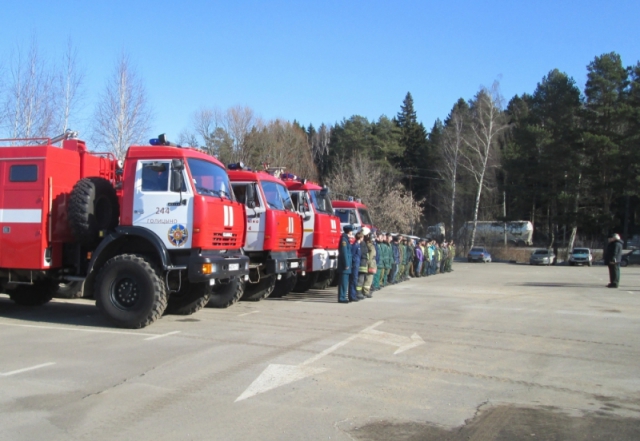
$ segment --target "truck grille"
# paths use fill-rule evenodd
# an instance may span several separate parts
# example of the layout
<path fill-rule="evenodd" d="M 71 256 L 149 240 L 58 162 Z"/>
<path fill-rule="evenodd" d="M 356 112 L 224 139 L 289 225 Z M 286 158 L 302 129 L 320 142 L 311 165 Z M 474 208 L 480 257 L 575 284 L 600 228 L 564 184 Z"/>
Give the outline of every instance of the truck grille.
<path fill-rule="evenodd" d="M 295 239 L 291 238 L 291 240 L 287 242 L 287 238 L 280 238 L 278 242 L 279 248 L 283 250 L 296 250 L 297 248 Z"/>
<path fill-rule="evenodd" d="M 227 249 L 225 248 L 237 248 L 237 244 L 238 240 L 236 233 L 223 232 L 225 233 L 218 232 L 213 233 L 213 246 Z"/>

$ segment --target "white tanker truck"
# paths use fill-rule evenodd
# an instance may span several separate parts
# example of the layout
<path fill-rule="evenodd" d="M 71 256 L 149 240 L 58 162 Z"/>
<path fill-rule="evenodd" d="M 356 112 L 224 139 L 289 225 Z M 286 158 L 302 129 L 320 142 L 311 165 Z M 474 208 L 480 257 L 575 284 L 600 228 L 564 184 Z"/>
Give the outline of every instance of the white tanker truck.
<path fill-rule="evenodd" d="M 488 245 L 496 243 L 502 243 L 504 240 L 505 226 L 505 222 L 489 221 L 478 221 L 476 230 L 475 243 Z M 533 226 L 530 221 L 512 221 L 506 223 L 506 229 L 507 241 L 512 244 L 520 246 L 532 246 Z M 473 221 L 469 221 L 458 231 L 458 241 L 470 242 L 473 227 Z"/>

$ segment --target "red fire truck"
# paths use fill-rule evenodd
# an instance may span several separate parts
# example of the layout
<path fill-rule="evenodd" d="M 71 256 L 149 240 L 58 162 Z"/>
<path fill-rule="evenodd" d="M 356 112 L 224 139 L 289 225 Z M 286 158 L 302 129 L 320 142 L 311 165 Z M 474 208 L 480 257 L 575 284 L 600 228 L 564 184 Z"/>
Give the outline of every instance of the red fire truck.
<path fill-rule="evenodd" d="M 69 285 L 83 286 L 84 297 L 94 297 L 101 312 L 119 327 L 140 328 L 151 324 L 165 312 L 189 314 L 203 307 L 211 298 L 216 299 L 226 288 L 232 280 L 248 276 L 248 259 L 241 251 L 245 237 L 245 213 L 243 204 L 235 202 L 226 170 L 217 160 L 194 149 L 180 148 L 165 141 L 163 136 L 146 146 L 131 146 L 123 163 L 111 155 L 89 152 L 84 141 L 77 139 L 77 133 L 69 132 L 53 139 L 2 140 L 5 146 L 0 149 L 0 286 L 17 304 L 33 306 L 47 303 L 63 285 L 68 291 Z"/>
<path fill-rule="evenodd" d="M 355 226 L 354 233 L 360 230 L 365 226 L 369 228 L 372 232 L 375 228 L 371 219 L 367 206 L 363 204 L 361 200 L 349 196 L 347 201 L 339 200 L 335 200 L 332 202 L 336 215 L 340 218 L 341 226 L 349 224 Z"/>
<path fill-rule="evenodd" d="M 301 215 L 295 212 L 289 192 L 282 181 L 266 171 L 252 171 L 240 163 L 228 165 L 228 172 L 237 201 L 244 202 L 247 215 L 245 253 L 250 259 L 250 270 L 249 278 L 245 284 L 243 300 L 256 301 L 267 297 L 273 292 L 277 282 L 283 280 L 278 285 L 287 284 L 291 275 L 306 267 L 306 257 L 296 255 L 301 244 L 303 227 Z M 276 294 L 277 296 L 283 289 L 279 288 Z"/>
<path fill-rule="evenodd" d="M 341 234 L 339 218 L 335 216 L 329 195 L 329 189 L 290 173 L 285 173 L 279 176 L 287 187 L 291 195 L 293 203 L 297 211 L 302 214 L 304 222 L 304 229 L 301 248 L 298 252 L 300 256 L 306 257 L 306 274 L 298 273 L 294 291 L 305 292 L 311 288 L 324 289 L 329 286 L 337 268 L 338 247 Z"/>

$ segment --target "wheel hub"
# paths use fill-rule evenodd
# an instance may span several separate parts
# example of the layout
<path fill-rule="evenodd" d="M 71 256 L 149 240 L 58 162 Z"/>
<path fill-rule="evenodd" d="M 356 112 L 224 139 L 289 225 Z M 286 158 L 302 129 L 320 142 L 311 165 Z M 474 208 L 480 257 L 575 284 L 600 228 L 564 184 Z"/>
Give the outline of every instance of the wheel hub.
<path fill-rule="evenodd" d="M 112 287 L 111 296 L 112 301 L 118 306 L 124 309 L 128 309 L 135 305 L 140 297 L 138 284 L 131 278 L 126 277 L 116 280 Z"/>

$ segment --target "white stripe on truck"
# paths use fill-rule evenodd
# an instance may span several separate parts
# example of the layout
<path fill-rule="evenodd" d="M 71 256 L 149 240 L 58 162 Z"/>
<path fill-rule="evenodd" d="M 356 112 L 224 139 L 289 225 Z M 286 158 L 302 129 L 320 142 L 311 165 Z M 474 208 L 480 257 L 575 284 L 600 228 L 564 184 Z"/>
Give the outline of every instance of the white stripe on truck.
<path fill-rule="evenodd" d="M 0 223 L 41 223 L 42 217 L 42 209 L 0 209 Z"/>

